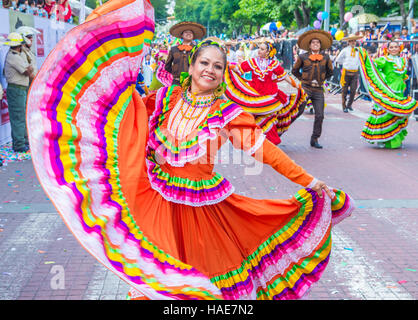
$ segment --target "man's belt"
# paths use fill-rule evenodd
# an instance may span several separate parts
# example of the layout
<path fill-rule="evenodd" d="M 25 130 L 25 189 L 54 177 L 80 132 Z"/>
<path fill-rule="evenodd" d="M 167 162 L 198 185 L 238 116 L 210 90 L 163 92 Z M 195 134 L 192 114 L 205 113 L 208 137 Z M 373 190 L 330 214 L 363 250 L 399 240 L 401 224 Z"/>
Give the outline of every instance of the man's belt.
<path fill-rule="evenodd" d="M 357 70 L 351 70 L 343 68 L 343 70 L 348 71 L 346 72 L 357 73 L 358 72 L 358 68 Z"/>
<path fill-rule="evenodd" d="M 28 88 L 28 86 L 18 85 L 19 84 L 8 83 L 8 87 L 12 87 L 19 88 L 25 90 L 29 89 Z"/>
<path fill-rule="evenodd" d="M 302 81 L 302 84 L 310 87 L 317 88 L 322 88 L 323 84 L 318 83 L 316 82 L 317 83 L 314 82 Z"/>

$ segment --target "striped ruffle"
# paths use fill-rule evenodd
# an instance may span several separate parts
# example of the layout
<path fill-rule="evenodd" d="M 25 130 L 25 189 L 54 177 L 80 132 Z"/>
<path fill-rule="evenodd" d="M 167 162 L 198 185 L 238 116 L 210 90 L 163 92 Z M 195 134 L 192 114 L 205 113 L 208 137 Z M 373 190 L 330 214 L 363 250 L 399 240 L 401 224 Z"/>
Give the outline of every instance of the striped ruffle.
<path fill-rule="evenodd" d="M 418 106 L 418 102 L 410 96 L 405 97 L 401 94 L 395 93 L 385 81 L 380 72 L 376 67 L 364 48 L 359 48 L 359 52 L 361 71 L 371 97 L 376 104 L 385 111 L 395 116 L 406 117 L 410 116 L 414 109 Z"/>
<path fill-rule="evenodd" d="M 371 115 L 366 122 L 361 134 L 362 138 L 371 143 L 376 142 L 384 142 L 389 141 L 399 135 L 405 136 L 408 123 L 408 118 L 395 116 L 383 110 L 378 110 L 376 106 L 375 106 L 372 111 Z"/>
<path fill-rule="evenodd" d="M 260 96 L 258 92 L 250 86 L 247 83 L 238 73 L 234 72 L 231 68 L 227 67 L 225 73 L 225 82 L 227 86 L 225 92 L 225 96 L 229 99 L 242 106 L 244 110 L 255 115 L 260 115 L 269 114 L 278 110 L 279 110 L 285 106 L 279 100 L 272 96 Z"/>
<path fill-rule="evenodd" d="M 163 197 L 165 199 L 171 202 L 198 207 L 198 206 L 211 205 L 218 203 L 222 201 L 233 193 L 234 189 L 230 182 L 217 173 L 210 179 L 191 180 L 191 179 L 173 176 L 163 170 L 155 161 L 155 159 L 148 158 L 147 161 L 148 175 L 152 188 L 160 193 Z"/>
<path fill-rule="evenodd" d="M 165 70 L 165 63 L 161 61 L 158 61 L 156 73 L 155 75 L 158 81 L 165 86 L 169 86 L 172 84 L 173 78 L 172 74 Z"/>
<path fill-rule="evenodd" d="M 104 4 L 121 3 L 126 5 L 76 27 L 68 32 L 44 62 L 29 91 L 27 121 L 33 161 L 39 180 L 68 227 L 86 250 L 106 267 L 139 291 L 153 299 L 215 299 L 221 297 L 219 290 L 199 271 L 167 254 L 147 239 L 132 217 L 121 186 L 117 151 L 119 147 L 118 134 L 123 116 L 131 103 L 144 47 L 150 43 L 154 32 L 153 9 L 147 0 L 112 0 Z"/>
<path fill-rule="evenodd" d="M 288 130 L 290 126 L 298 117 L 299 109 L 306 101 L 307 96 L 305 92 L 300 88 L 297 93 L 290 95 L 290 99 L 288 104 L 284 107 L 278 111 L 267 115 L 255 116 L 255 120 L 258 126 L 262 129 L 265 134 L 271 130 L 276 130 L 279 135 L 280 136 Z"/>
<path fill-rule="evenodd" d="M 243 112 L 242 108 L 231 101 L 227 101 L 219 104 L 219 108 L 208 115 L 206 120 L 203 124 L 199 126 L 197 134 L 187 140 L 178 141 L 171 136 L 168 130 L 164 130 L 162 124 L 167 117 L 171 97 L 179 95 L 181 87 L 177 86 L 173 86 L 159 89 L 156 101 L 156 108 L 149 121 L 150 133 L 148 144 L 148 151 L 153 150 L 172 166 L 182 167 L 186 163 L 198 159 L 207 153 L 207 141 L 215 139 L 218 135 L 217 131 L 225 126 Z"/>
<path fill-rule="evenodd" d="M 240 268 L 212 278 L 211 280 L 221 291 L 225 299 L 258 299 L 262 300 L 281 299 L 297 299 L 303 296 L 309 287 L 320 278 L 329 260 L 331 249 L 331 226 L 351 214 L 353 207 L 351 199 L 343 192 L 339 190 L 334 190 L 336 196 L 332 200 L 326 196 L 319 198 L 315 192 L 309 189 L 302 189 L 294 196 L 301 205 L 299 212 L 284 226 L 278 231 L 267 239 L 249 256 L 243 262 Z"/>
<path fill-rule="evenodd" d="M 296 118 L 299 107 L 307 100 L 307 94 L 301 89 L 299 89 L 297 94 L 289 94 L 287 100 L 284 104 L 274 96 L 262 96 L 254 89 L 240 76 L 229 67 L 225 72 L 225 81 L 227 85 L 225 94 L 229 99 L 242 106 L 245 111 L 254 115 L 257 123 L 263 128 L 263 132 L 267 132 L 275 126 L 280 135 L 287 131 L 290 125 Z"/>

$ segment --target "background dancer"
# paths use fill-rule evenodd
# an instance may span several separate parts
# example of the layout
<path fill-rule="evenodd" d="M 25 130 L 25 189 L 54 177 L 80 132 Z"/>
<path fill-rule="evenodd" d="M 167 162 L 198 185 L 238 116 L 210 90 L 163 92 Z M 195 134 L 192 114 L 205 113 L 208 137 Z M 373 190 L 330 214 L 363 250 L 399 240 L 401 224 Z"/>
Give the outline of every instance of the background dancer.
<path fill-rule="evenodd" d="M 235 67 L 231 64 L 225 74 L 225 79 L 227 86 L 225 93 L 226 97 L 239 104 L 248 112 L 254 115 L 256 121 L 271 142 L 277 145 L 281 142 L 280 136 L 287 131 L 292 122 L 302 113 L 306 104 L 306 95 L 301 88 L 286 72 L 275 57 L 276 50 L 270 42 L 264 42 L 259 45 L 258 53 L 258 57 L 242 62 Z M 286 94 L 278 88 L 278 82 L 284 80 L 299 90 L 296 94 Z M 242 75 L 251 72 L 251 80 L 242 79 Z"/>
<path fill-rule="evenodd" d="M 387 46 L 387 50 L 384 56 L 372 60 L 365 49 L 360 49 L 361 70 L 365 80 L 370 95 L 372 99 L 373 107 L 371 114 L 366 123 L 361 135 L 369 143 L 376 143 L 382 148 L 394 149 L 400 148 L 407 133 L 408 118 L 418 106 L 418 102 L 411 97 L 405 97 L 405 92 L 407 76 L 407 63 L 406 59 L 400 57 L 401 47 L 396 41 L 390 41 Z"/>

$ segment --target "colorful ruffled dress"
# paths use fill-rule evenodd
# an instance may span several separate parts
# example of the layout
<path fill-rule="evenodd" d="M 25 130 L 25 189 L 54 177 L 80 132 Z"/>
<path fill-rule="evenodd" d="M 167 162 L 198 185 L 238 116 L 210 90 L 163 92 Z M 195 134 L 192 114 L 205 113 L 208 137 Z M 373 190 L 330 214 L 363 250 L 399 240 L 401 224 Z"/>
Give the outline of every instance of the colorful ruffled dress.
<path fill-rule="evenodd" d="M 387 55 L 372 60 L 364 49 L 360 49 L 361 73 L 373 102 L 373 108 L 371 114 L 366 123 L 361 135 L 367 142 L 380 144 L 386 148 L 400 148 L 404 139 L 407 134 L 408 119 L 418 105 L 416 100 L 411 97 L 405 97 L 404 93 L 406 86 L 405 82 L 408 78 L 407 74 L 407 62 L 405 58 Z"/>
<path fill-rule="evenodd" d="M 204 97 L 194 100 L 178 86 L 164 87 L 142 99 L 134 88 L 144 47 L 153 36 L 153 9 L 147 0 L 112 0 L 97 9 L 85 23 L 69 31 L 46 60 L 30 89 L 27 116 L 33 161 L 39 180 L 68 227 L 83 247 L 105 266 L 131 286 L 130 298 L 145 297 L 152 299 L 296 299 L 304 295 L 310 286 L 320 278 L 330 258 L 332 226 L 350 214 L 353 208 L 352 200 L 344 192 L 334 189 L 335 197 L 331 199 L 325 195 L 321 198 L 309 188 L 317 181 L 266 139 L 250 114 L 231 101 Z M 219 148 L 228 141 L 305 188 L 300 190 L 289 200 L 274 199 L 258 200 L 235 194 L 233 185 L 224 177 L 213 171 L 216 154 Z"/>
<path fill-rule="evenodd" d="M 233 68 L 227 68 L 225 75 L 225 81 L 227 85 L 225 94 L 227 98 L 242 106 L 244 110 L 250 113 L 254 116 L 257 123 L 271 142 L 278 145 L 281 141 L 280 136 L 287 131 L 293 121 L 301 114 L 298 110 L 305 107 L 307 95 L 301 88 L 297 93 L 287 95 L 278 88 L 277 83 L 283 80 L 287 74 L 277 59 L 261 59 L 257 57 L 249 60 L 245 61 Z M 242 76 L 251 71 L 251 80 L 244 79 Z"/>
<path fill-rule="evenodd" d="M 156 54 L 155 58 L 157 61 L 157 63 L 153 77 L 152 82 L 149 88 L 152 92 L 164 86 L 170 86 L 173 80 L 173 75 L 167 71 L 165 69 L 165 59 L 166 59 L 168 55 L 168 51 L 166 50 L 161 50 Z"/>

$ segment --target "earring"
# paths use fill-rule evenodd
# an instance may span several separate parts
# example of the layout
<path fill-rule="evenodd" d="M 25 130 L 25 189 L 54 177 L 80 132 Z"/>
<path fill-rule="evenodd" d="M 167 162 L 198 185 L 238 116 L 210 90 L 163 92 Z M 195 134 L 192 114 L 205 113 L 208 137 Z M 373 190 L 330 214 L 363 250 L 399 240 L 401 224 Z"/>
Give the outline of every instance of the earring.
<path fill-rule="evenodd" d="M 226 87 L 225 89 L 226 85 L 225 82 L 223 82 L 219 84 L 214 90 L 213 94 L 216 99 L 222 97 L 222 96 L 224 93 L 226 89 Z"/>
<path fill-rule="evenodd" d="M 181 86 L 184 91 L 186 91 L 191 85 L 192 79 L 190 74 L 189 76 L 188 76 L 182 81 Z"/>

